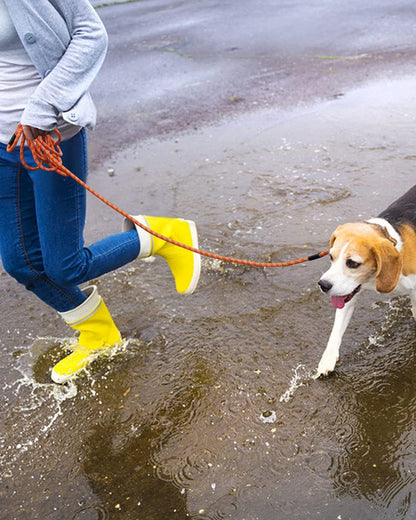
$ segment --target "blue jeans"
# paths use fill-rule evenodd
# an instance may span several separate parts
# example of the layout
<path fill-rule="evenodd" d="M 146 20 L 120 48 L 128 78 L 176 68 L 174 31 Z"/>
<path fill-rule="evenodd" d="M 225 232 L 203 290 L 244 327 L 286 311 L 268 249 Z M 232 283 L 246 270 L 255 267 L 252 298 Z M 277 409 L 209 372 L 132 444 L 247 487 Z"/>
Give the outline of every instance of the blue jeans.
<path fill-rule="evenodd" d="M 47 304 L 59 312 L 71 310 L 81 304 L 86 298 L 78 285 L 124 265 L 137 257 L 141 248 L 137 232 L 132 230 L 110 236 L 87 247 L 84 246 L 83 232 L 86 212 L 86 190 L 73 180 L 55 173 L 41 170 L 27 171 L 21 164 L 18 150 L 8 153 L 5 145 L 0 143 L 0 252 L 4 269 L 13 277 Z M 61 145 L 64 165 L 85 182 L 88 170 L 86 132 L 82 131 Z M 33 164 L 31 153 L 27 147 L 24 158 L 29 165 Z"/>

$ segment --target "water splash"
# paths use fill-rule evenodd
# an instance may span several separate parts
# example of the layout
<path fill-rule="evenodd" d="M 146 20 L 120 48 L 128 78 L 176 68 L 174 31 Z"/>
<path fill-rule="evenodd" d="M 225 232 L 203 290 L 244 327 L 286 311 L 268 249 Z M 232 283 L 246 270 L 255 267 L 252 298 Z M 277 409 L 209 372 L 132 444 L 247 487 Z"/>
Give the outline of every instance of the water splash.
<path fill-rule="evenodd" d="M 51 406 L 54 413 L 48 416 L 50 422 L 41 427 L 41 432 L 46 433 L 53 425 L 59 416 L 63 416 L 62 403 L 67 400 L 76 397 L 78 390 L 74 381 L 70 381 L 64 385 L 57 385 L 53 383 L 46 384 L 37 382 L 30 376 L 25 374 L 14 383 L 17 388 L 16 393 L 18 394 L 23 387 L 29 388 L 29 397 L 25 399 L 24 403 L 16 407 L 15 412 L 25 413 L 35 411 L 47 403 Z"/>
<path fill-rule="evenodd" d="M 0 438 L 0 446 L 8 446 L 9 454 L 7 458 L 9 465 L 13 465 L 20 455 L 34 448 L 45 435 L 49 433 L 60 417 L 64 416 L 64 403 L 77 397 L 80 388 L 94 396 L 96 392 L 94 387 L 96 380 L 91 367 L 84 369 L 79 376 L 61 385 L 56 384 L 49 380 L 45 382 L 49 377 L 48 373 L 55 360 L 52 351 L 54 345 L 65 345 L 65 349 L 70 350 L 76 340 L 72 338 L 38 337 L 30 347 L 19 358 L 19 363 L 14 367 L 20 376 L 10 383 L 3 386 L 3 390 L 6 394 L 6 405 L 4 409 L 4 421 L 11 425 L 4 438 Z M 127 348 L 134 340 L 122 342 L 112 349 L 105 353 L 105 358 L 110 359 L 127 352 Z M 40 368 L 35 369 L 35 365 L 43 357 Z M 112 370 L 109 363 L 106 371 Z M 85 384 L 86 376 L 89 384 Z"/>
<path fill-rule="evenodd" d="M 293 375 L 290 381 L 289 387 L 280 397 L 279 402 L 288 402 L 293 396 L 297 389 L 303 386 L 310 380 L 314 379 L 314 372 L 308 370 L 304 364 L 299 364 L 293 371 Z"/>

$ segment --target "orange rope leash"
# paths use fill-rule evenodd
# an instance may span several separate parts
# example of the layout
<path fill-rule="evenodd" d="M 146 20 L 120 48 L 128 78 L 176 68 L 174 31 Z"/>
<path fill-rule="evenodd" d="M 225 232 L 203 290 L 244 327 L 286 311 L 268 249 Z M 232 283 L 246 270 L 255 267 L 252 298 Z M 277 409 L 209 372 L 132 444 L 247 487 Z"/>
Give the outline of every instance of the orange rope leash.
<path fill-rule="evenodd" d="M 160 234 L 146 227 L 124 211 L 106 199 L 85 183 L 64 166 L 62 162 L 62 153 L 59 145 L 61 141 L 61 136 L 59 130 L 53 130 L 56 136 L 56 140 L 50 135 L 39 136 L 35 140 L 27 141 L 24 135 L 23 130 L 20 124 L 15 133 L 11 139 L 7 147 L 8 152 L 15 150 L 20 140 L 20 159 L 22 164 L 26 169 L 31 170 L 41 169 L 47 171 L 54 171 L 61 175 L 70 177 L 105 204 L 142 229 L 152 235 L 164 241 L 206 257 L 226 262 L 264 268 L 273 267 L 284 267 L 302 263 L 324 257 L 328 254 L 328 250 L 303 258 L 285 262 L 257 262 L 219 255 L 209 252 L 203 251 L 181 243 Z M 24 159 L 24 148 L 26 142 L 33 156 L 36 166 L 32 167 L 27 164 Z"/>

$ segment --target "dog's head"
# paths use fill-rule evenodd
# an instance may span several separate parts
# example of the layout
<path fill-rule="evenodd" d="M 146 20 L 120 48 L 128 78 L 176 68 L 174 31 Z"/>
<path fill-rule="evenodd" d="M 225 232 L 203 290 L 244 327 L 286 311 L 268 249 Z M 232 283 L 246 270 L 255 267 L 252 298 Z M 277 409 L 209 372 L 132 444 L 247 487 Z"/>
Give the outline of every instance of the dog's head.
<path fill-rule="evenodd" d="M 370 223 L 359 222 L 346 224 L 338 227 L 333 234 L 330 241 L 330 251 L 331 267 L 322 277 L 318 283 L 322 291 L 331 296 L 332 303 L 335 308 L 343 308 L 359 291 L 363 284 L 374 284 L 374 288 L 381 293 L 389 293 L 397 286 L 402 267 L 402 257 L 385 230 Z"/>

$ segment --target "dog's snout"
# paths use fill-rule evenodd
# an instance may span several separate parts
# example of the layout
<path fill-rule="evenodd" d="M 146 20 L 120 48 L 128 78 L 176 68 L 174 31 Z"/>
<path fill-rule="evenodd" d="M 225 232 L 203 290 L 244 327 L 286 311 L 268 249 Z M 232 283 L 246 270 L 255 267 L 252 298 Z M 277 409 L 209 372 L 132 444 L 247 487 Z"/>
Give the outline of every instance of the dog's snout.
<path fill-rule="evenodd" d="M 319 280 L 318 284 L 323 292 L 326 293 L 333 287 L 333 284 L 323 279 Z"/>

